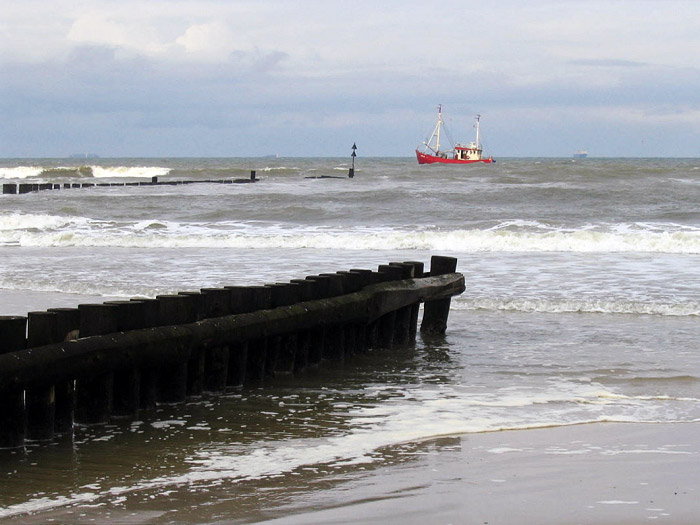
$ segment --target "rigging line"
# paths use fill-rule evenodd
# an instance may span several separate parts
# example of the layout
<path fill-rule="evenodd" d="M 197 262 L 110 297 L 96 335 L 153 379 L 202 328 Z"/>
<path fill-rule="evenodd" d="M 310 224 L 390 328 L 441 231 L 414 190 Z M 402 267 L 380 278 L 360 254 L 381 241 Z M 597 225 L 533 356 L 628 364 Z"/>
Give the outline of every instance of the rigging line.
<path fill-rule="evenodd" d="M 443 120 L 443 127 L 446 135 L 451 146 L 451 149 L 454 150 L 455 144 L 450 132 L 445 122 Z"/>

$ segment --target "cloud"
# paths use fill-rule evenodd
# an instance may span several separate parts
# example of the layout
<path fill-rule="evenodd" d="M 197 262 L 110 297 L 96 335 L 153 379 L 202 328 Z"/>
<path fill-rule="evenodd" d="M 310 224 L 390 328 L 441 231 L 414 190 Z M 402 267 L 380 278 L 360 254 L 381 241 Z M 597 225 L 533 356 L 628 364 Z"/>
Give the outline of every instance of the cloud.
<path fill-rule="evenodd" d="M 120 154 L 166 154 L 170 151 L 194 154 L 232 154 L 269 149 L 255 142 L 273 140 L 298 154 L 323 154 L 323 147 L 348 134 L 377 148 L 374 154 L 401 154 L 405 143 L 418 143 L 432 123 L 434 105 L 443 103 L 457 122 L 483 112 L 489 137 L 500 141 L 500 153 L 521 152 L 524 129 L 530 129 L 533 120 L 547 120 L 546 130 L 526 143 L 550 154 L 565 146 L 564 137 L 592 127 L 587 115 L 603 118 L 618 135 L 655 125 L 668 126 L 668 141 L 697 155 L 700 75 L 696 50 L 700 44 L 700 13 L 691 1 L 646 2 L 591 0 L 584 4 L 570 0 L 499 1 L 486 4 L 470 0 L 444 0 L 435 16 L 426 17 L 423 3 L 412 0 L 357 0 L 351 5 L 337 0 L 288 2 L 281 0 L 157 0 L 143 1 L 6 0 L 0 25 L 0 109 L 7 122 L 0 134 L 0 155 L 52 147 L 60 141 L 104 140 L 103 147 L 82 148 L 106 153 L 112 143 L 121 146 Z M 601 140 L 617 141 L 600 130 Z"/>
<path fill-rule="evenodd" d="M 191 57 L 196 57 L 208 61 L 225 61 L 231 53 L 236 50 L 238 46 L 234 38 L 232 31 L 224 24 L 220 22 L 209 22 L 211 23 L 198 24 L 188 27 L 184 34 L 176 39 L 176 43 L 183 48 L 186 54 Z"/>
<path fill-rule="evenodd" d="M 568 61 L 569 63 L 575 65 L 599 67 L 621 67 L 625 68 L 632 67 L 641 67 L 649 64 L 641 62 L 629 60 L 611 59 L 580 59 Z"/>
<path fill-rule="evenodd" d="M 131 24 L 127 21 L 113 19 L 108 14 L 96 12 L 81 15 L 75 20 L 66 36 L 67 40 L 79 44 L 103 45 L 110 47 L 117 48 L 137 54 L 152 56 L 164 55 L 168 47 L 167 43 L 160 40 L 157 30 L 153 26 L 138 24 L 140 25 Z"/>

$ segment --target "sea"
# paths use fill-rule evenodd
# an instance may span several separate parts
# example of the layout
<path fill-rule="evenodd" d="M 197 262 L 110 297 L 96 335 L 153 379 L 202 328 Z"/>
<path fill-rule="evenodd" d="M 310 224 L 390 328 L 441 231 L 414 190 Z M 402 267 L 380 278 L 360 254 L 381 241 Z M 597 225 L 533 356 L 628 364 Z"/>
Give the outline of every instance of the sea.
<path fill-rule="evenodd" d="M 0 183 L 43 182 L 63 183 L 247 179 L 255 169 L 257 183 L 87 187 L 0 196 L 0 316 L 91 302 L 157 295 L 229 285 L 256 285 L 398 261 L 430 261 L 432 254 L 456 257 L 467 291 L 453 299 L 445 337 L 418 337 L 415 344 L 383 349 L 256 386 L 190 399 L 185 405 L 163 406 L 136 419 L 83 428 L 48 443 L 28 442 L 22 449 L 0 450 L 0 520 L 6 522 L 145 523 L 250 523 L 297 515 L 299 524 L 308 510 L 344 504 L 344 491 L 393 465 L 408 468 L 455 446 L 454 437 L 519 430 L 529 431 L 604 422 L 667 425 L 700 421 L 700 159 L 628 158 L 504 158 L 491 165 L 418 165 L 414 158 L 357 158 L 353 178 L 349 178 L 350 158 L 242 158 L 0 159 Z M 395 498 L 378 487 L 373 498 Z"/>

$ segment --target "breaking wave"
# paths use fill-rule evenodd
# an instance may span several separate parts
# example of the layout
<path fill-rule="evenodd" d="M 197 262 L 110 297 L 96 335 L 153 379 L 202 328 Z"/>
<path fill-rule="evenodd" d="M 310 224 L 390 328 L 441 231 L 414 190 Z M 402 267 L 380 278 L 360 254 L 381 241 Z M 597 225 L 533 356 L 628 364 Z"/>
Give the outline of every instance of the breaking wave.
<path fill-rule="evenodd" d="M 463 253 L 502 252 L 538 252 L 607 253 L 635 252 L 644 253 L 700 254 L 700 229 L 685 227 L 668 227 L 664 230 L 658 226 L 617 227 L 612 231 L 596 231 L 589 229 L 566 231 L 534 231 L 521 228 L 513 229 L 494 228 L 485 230 L 419 231 L 371 227 L 344 228 L 340 226 L 328 227 L 302 226 L 254 222 L 183 223 L 157 220 L 130 222 L 107 221 L 77 217 L 23 214 L 0 215 L 0 245 L 41 246 L 90 246 L 192 248 L 267 248 L 357 250 L 434 250 Z"/>
<path fill-rule="evenodd" d="M 0 179 L 29 179 L 82 178 L 150 178 L 154 176 L 164 176 L 170 173 L 171 169 L 163 167 L 131 166 L 133 167 L 123 166 L 108 167 L 98 166 L 68 166 L 62 167 L 21 166 L 17 167 L 0 167 Z"/>

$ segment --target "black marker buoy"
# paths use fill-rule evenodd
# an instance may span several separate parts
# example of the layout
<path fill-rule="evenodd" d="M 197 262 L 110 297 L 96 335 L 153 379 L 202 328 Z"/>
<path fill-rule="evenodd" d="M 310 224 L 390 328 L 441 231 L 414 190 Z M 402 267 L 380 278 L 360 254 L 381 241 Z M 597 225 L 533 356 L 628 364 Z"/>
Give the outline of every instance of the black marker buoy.
<path fill-rule="evenodd" d="M 356 155 L 356 151 L 357 147 L 355 143 L 353 143 L 351 156 L 352 158 L 352 166 L 349 170 L 349 178 L 353 178 L 354 176 L 354 163 Z"/>

